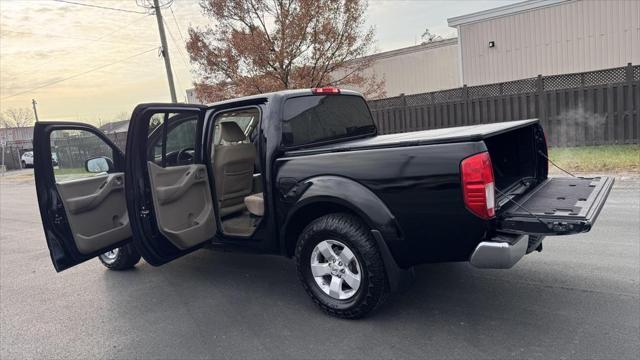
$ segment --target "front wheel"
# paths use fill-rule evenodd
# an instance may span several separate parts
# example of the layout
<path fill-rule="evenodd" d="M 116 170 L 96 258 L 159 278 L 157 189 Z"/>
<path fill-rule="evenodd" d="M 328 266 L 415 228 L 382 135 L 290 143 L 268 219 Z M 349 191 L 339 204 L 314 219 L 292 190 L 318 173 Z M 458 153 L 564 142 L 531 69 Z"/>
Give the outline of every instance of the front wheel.
<path fill-rule="evenodd" d="M 132 244 L 128 244 L 123 246 L 104 253 L 98 256 L 101 262 L 105 267 L 111 270 L 125 270 L 133 268 L 136 264 L 140 261 L 141 257 Z"/>
<path fill-rule="evenodd" d="M 297 270 L 299 278 L 305 290 L 322 310 L 331 315 L 343 318 L 353 319 L 363 317 L 383 303 L 389 293 L 389 287 L 382 258 L 368 228 L 357 218 L 349 214 L 336 213 L 323 216 L 310 223 L 303 231 L 299 238 L 296 249 Z"/>

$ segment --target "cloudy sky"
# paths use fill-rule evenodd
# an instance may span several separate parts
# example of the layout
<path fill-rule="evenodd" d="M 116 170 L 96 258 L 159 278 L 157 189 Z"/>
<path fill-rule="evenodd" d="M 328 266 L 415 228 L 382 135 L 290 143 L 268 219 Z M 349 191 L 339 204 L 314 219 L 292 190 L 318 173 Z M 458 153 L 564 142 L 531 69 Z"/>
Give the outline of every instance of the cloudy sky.
<path fill-rule="evenodd" d="M 136 0 L 72 0 L 76 2 L 118 8 L 129 12 L 81 6 L 53 0 L 0 0 L 0 111 L 18 107 L 30 107 L 32 98 L 37 99 L 40 118 L 47 120 L 74 120 L 94 123 L 110 121 L 129 113 L 138 102 L 170 101 L 163 61 L 158 55 L 159 39 L 155 17 L 143 14 L 144 9 L 137 6 Z M 516 2 L 514 0 L 416 1 L 382 1 L 370 0 L 367 16 L 369 24 L 376 28 L 377 51 L 386 51 L 416 44 L 425 28 L 446 36 L 455 36 L 455 30 L 446 26 L 448 18 Z M 190 88 L 193 80 L 187 55 L 183 45 L 189 26 L 205 26 L 209 22 L 201 13 L 197 0 L 175 0 L 172 6 L 163 12 L 168 32 L 168 38 L 179 101 L 185 98 L 185 89 Z"/>

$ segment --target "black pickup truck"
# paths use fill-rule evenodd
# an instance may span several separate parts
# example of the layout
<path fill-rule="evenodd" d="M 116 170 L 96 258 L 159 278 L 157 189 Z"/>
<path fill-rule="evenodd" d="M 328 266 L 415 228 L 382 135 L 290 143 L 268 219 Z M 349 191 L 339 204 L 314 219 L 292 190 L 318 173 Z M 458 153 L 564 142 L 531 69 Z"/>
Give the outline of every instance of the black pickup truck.
<path fill-rule="evenodd" d="M 542 127 L 536 119 L 379 136 L 366 102 L 359 93 L 331 88 L 319 88 L 276 92 L 215 103 L 208 106 L 181 104 L 143 104 L 134 109 L 126 136 L 126 155 L 109 137 L 90 125 L 71 122 L 37 122 L 34 132 L 35 181 L 45 235 L 55 270 L 61 271 L 97 256 L 109 269 L 120 270 L 133 267 L 143 257 L 150 265 L 159 266 L 203 247 L 281 255 L 294 258 L 303 288 L 324 311 L 343 318 L 360 318 L 381 304 L 388 293 L 407 286 L 412 278 L 412 266 L 424 263 L 466 261 L 481 268 L 510 268 L 526 254 L 541 249 L 545 235 L 565 235 L 590 231 L 613 185 L 613 178 L 548 178 L 547 148 Z M 57 167 L 52 164 L 52 153 L 58 157 Z"/>

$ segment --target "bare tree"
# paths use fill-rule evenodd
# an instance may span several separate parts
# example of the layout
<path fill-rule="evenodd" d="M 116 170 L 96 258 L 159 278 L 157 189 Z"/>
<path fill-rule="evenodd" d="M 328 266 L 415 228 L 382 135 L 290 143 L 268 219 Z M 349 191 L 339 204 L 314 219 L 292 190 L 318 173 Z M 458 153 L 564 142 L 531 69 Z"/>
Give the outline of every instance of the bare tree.
<path fill-rule="evenodd" d="M 197 65 L 195 88 L 198 97 L 205 101 L 210 101 L 244 95 L 294 88 L 303 88 L 333 85 L 351 85 L 361 89 L 368 96 L 375 97 L 384 96 L 384 81 L 365 71 L 370 67 L 371 60 L 366 57 L 373 51 L 374 28 L 365 28 L 366 0 L 343 0 L 327 1 L 305 0 L 201 0 L 202 11 L 215 25 L 202 28 L 190 28 L 187 46 L 191 61 Z"/>
<path fill-rule="evenodd" d="M 421 36 L 422 42 L 422 44 L 430 43 L 436 41 L 442 40 L 444 38 L 441 36 L 431 32 L 427 27 L 424 32 Z"/>
<path fill-rule="evenodd" d="M 18 128 L 31 126 L 34 121 L 34 116 L 30 108 L 9 108 L 4 112 L 2 118 L 1 116 L 2 124 L 5 128 L 15 127 Z"/>
<path fill-rule="evenodd" d="M 130 116 L 130 113 L 126 111 L 123 110 L 116 114 L 113 120 L 114 121 L 118 121 L 129 120 Z"/>

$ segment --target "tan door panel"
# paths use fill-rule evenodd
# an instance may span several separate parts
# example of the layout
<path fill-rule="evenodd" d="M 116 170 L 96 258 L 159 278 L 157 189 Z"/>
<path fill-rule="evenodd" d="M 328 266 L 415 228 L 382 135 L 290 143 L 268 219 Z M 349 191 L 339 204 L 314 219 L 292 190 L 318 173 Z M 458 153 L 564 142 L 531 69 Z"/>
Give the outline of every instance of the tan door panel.
<path fill-rule="evenodd" d="M 131 232 L 125 199 L 124 186 L 124 173 L 112 173 L 98 176 L 56 183 L 56 187 L 61 197 L 76 246 L 81 254 L 90 254 L 104 248 L 131 237 Z"/>
<path fill-rule="evenodd" d="M 208 177 L 205 165 L 200 164 L 176 166 L 164 168 L 159 166 L 152 162 L 148 162 L 148 168 L 156 217 L 160 232 L 173 244 L 181 250 L 189 248 L 204 242 L 213 237 L 216 232 L 216 225 L 212 198 L 209 185 Z"/>

